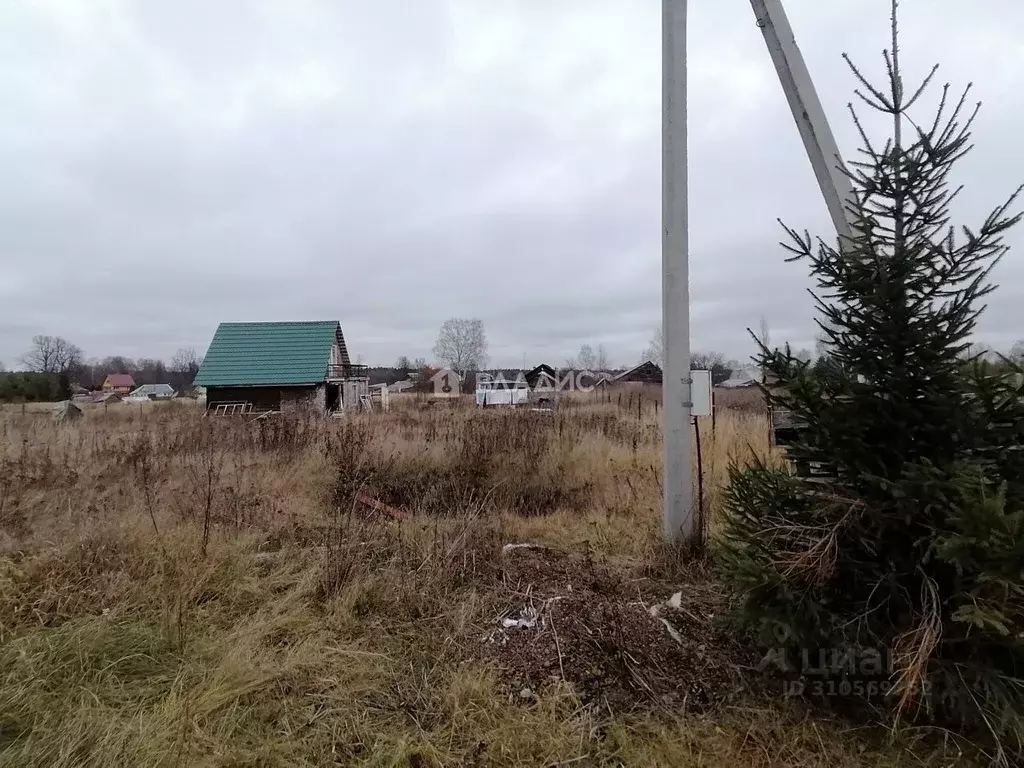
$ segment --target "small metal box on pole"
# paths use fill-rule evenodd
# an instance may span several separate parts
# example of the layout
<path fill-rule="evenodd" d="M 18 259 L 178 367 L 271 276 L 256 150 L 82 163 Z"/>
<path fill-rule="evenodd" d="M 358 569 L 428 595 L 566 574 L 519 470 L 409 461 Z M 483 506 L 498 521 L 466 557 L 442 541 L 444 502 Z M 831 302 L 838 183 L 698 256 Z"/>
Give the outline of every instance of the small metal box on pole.
<path fill-rule="evenodd" d="M 712 416 L 712 378 L 711 371 L 705 370 L 691 370 L 690 374 L 691 382 L 691 416 L 696 417 Z"/>

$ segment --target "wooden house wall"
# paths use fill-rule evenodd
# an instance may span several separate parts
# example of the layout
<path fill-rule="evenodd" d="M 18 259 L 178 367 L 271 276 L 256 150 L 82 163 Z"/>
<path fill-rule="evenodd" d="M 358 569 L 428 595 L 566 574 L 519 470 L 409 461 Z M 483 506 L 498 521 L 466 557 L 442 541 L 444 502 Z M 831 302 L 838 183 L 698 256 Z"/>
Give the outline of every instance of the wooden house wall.
<path fill-rule="evenodd" d="M 646 363 L 615 380 L 615 384 L 661 384 L 663 376 L 662 370 L 652 363 Z"/>
<path fill-rule="evenodd" d="M 369 395 L 369 382 L 365 379 L 350 379 L 342 382 L 341 399 L 341 407 L 345 409 L 354 409 L 360 407 L 360 397 Z"/>
<path fill-rule="evenodd" d="M 281 405 L 281 389 L 276 387 L 207 387 L 207 410 L 213 410 L 218 404 L 250 402 L 254 410 L 264 411 L 269 410 L 279 410 Z"/>
<path fill-rule="evenodd" d="M 294 412 L 304 410 L 314 410 L 322 412 L 326 409 L 326 384 L 313 386 L 275 387 L 207 387 L 207 410 L 213 410 L 218 404 L 249 402 L 254 411 L 271 411 Z"/>
<path fill-rule="evenodd" d="M 294 412 L 306 410 L 321 412 L 326 411 L 326 384 L 321 384 L 313 387 L 290 387 L 281 389 L 281 400 L 280 411 L 285 412 Z"/>

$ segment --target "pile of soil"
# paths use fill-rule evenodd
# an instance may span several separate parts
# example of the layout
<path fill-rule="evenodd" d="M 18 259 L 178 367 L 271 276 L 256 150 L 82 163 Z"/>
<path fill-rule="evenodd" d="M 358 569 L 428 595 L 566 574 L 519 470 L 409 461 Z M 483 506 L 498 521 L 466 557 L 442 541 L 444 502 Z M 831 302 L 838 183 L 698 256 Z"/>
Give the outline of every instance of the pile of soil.
<path fill-rule="evenodd" d="M 613 571 L 590 560 L 543 548 L 515 547 L 503 551 L 502 611 L 496 618 L 495 627 L 483 640 L 484 653 L 503 670 L 510 695 L 528 699 L 544 686 L 563 681 L 571 684 L 586 703 L 620 712 L 642 709 L 670 708 L 675 711 L 704 712 L 734 699 L 745 687 L 742 672 L 758 663 L 756 652 L 737 643 L 715 622 L 724 607 L 724 596 L 709 580 L 698 578 L 691 583 L 675 585 L 676 599 L 668 586 Z"/>

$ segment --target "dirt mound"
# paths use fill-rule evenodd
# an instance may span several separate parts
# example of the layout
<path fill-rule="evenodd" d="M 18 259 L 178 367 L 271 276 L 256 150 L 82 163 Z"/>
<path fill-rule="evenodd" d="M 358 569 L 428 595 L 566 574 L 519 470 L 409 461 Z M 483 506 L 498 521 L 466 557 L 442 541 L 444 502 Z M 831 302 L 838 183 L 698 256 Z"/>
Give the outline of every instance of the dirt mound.
<path fill-rule="evenodd" d="M 530 700 L 535 689 L 561 681 L 570 682 L 586 702 L 617 711 L 659 708 L 704 712 L 734 698 L 744 688 L 740 669 L 756 664 L 756 655 L 727 636 L 714 622 L 723 605 L 723 597 L 708 581 L 682 585 L 682 592 L 673 595 L 667 588 L 644 579 L 627 579 L 592 561 L 545 549 L 507 548 L 503 555 L 506 610 L 496 618 L 494 629 L 483 639 L 484 652 L 504 670 L 510 693 Z"/>
<path fill-rule="evenodd" d="M 82 410 L 70 401 L 62 401 L 55 406 L 53 410 L 53 417 L 54 421 L 60 424 L 69 424 L 77 422 L 81 418 L 83 414 Z"/>

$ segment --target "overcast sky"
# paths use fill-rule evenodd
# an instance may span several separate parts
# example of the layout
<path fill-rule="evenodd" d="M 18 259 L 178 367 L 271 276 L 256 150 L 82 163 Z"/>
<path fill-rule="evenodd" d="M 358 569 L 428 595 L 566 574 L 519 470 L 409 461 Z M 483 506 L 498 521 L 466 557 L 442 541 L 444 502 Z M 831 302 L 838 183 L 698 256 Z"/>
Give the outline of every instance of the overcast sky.
<path fill-rule="evenodd" d="M 0 0 L 0 361 L 13 365 L 34 334 L 62 335 L 89 354 L 168 357 L 181 346 L 205 349 L 219 321 L 339 319 L 351 351 L 372 364 L 391 364 L 399 354 L 429 357 L 440 324 L 451 315 L 482 318 L 495 364 L 559 363 L 583 343 L 605 343 L 613 362 L 634 364 L 660 320 L 660 1 L 650 0 Z M 693 347 L 745 358 L 752 350 L 744 329 L 767 317 L 774 340 L 812 347 L 814 326 L 805 265 L 784 263 L 776 218 L 827 236 L 831 224 L 747 0 L 690 2 L 690 225 Z M 903 58 L 909 80 L 940 62 L 940 79 L 974 84 L 984 106 L 975 128 L 976 150 L 961 165 L 963 223 L 972 223 L 1024 180 L 1024 99 L 1024 4 L 1017 0 L 903 0 Z M 839 54 L 846 50 L 876 79 L 888 36 L 888 0 L 787 0 L 787 10 L 844 154 L 857 147 L 844 111 L 854 84 Z M 981 324 L 981 340 L 1002 349 L 1024 334 L 1024 227 L 1009 238 L 1016 247 L 996 270 L 1000 285 Z"/>

